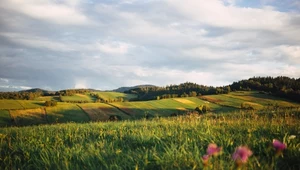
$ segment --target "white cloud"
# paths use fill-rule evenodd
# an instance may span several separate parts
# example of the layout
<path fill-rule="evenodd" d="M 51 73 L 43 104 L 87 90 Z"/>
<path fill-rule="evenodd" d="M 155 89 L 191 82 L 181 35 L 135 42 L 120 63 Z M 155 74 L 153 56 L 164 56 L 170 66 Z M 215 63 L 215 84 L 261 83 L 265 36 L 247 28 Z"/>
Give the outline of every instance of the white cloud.
<path fill-rule="evenodd" d="M 256 76 L 273 76 L 282 75 L 299 76 L 299 62 L 300 22 L 300 15 L 295 12 L 282 12 L 288 9 L 279 9 L 277 1 L 264 3 L 259 1 L 259 8 L 240 7 L 242 0 L 163 0 L 165 1 L 151 0 L 140 1 L 136 0 L 116 1 L 105 1 L 61 0 L 30 0 L 26 1 L 16 0 L 3 0 L 0 5 L 0 44 L 0 72 L 0 76 L 13 81 L 23 76 L 22 81 L 14 84 L 16 85 L 35 86 L 38 82 L 40 87 L 50 86 L 51 89 L 93 87 L 109 89 L 123 85 L 152 84 L 159 85 L 176 84 L 188 81 L 209 85 L 222 85 L 231 83 L 232 81 Z M 5 84 L 5 80 L 0 80 L 3 85 L 13 84 L 12 81 Z M 43 68 L 56 67 L 50 71 Z M 64 85 L 52 82 L 64 82 Z M 31 79 L 27 79 L 28 75 L 32 75 Z M 37 75 L 40 80 L 35 80 Z M 38 76 L 45 74 L 49 76 Z"/>
<path fill-rule="evenodd" d="M 222 1 L 216 0 L 209 0 L 211 1 L 203 0 L 189 0 L 185 1 L 177 0 L 167 0 L 170 6 L 171 6 L 181 14 L 185 16 L 188 19 L 193 20 L 196 22 L 213 26 L 228 28 L 239 29 L 257 29 L 274 30 L 283 29 L 289 21 L 289 16 L 284 13 L 276 11 L 263 9 L 243 8 L 232 6 L 225 6 Z"/>
<path fill-rule="evenodd" d="M 74 7 L 80 2 L 76 1 L 66 1 L 66 4 L 60 4 L 50 0 L 38 1 L 40 0 L 25 0 L 27 1 L 19 0 L 2 0 L 0 7 L 24 14 L 30 17 L 44 21 L 48 21 L 54 23 L 64 25 L 85 25 L 90 23 L 91 22 L 88 17 L 83 14 L 79 9 Z"/>
<path fill-rule="evenodd" d="M 14 33 L 0 32 L 0 35 L 5 37 L 11 41 L 15 43 L 23 45 L 29 47 L 38 48 L 49 49 L 55 51 L 72 51 L 75 50 L 71 48 L 67 45 L 63 43 L 56 41 L 50 40 L 46 38 L 36 36 L 32 35 L 27 35 L 18 33 Z"/>
<path fill-rule="evenodd" d="M 102 52 L 109 54 L 116 54 L 123 55 L 127 53 L 129 49 L 134 47 L 134 46 L 128 43 L 120 42 L 116 42 L 112 41 L 114 42 L 98 43 L 100 42 L 96 43 L 95 48 L 99 49 Z"/>
<path fill-rule="evenodd" d="M 287 56 L 287 58 L 291 61 L 289 62 L 296 63 L 300 64 L 300 45 L 298 46 L 288 46 L 284 45 L 279 47 L 283 54 L 283 55 Z"/>

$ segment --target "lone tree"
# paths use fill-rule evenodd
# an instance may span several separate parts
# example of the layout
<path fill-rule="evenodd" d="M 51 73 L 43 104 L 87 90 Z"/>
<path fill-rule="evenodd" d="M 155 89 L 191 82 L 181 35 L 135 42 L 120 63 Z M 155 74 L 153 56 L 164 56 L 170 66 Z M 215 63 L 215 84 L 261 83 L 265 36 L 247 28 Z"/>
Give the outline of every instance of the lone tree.
<path fill-rule="evenodd" d="M 55 101 L 45 101 L 45 105 L 46 107 L 55 106 L 57 105 L 57 102 Z"/>

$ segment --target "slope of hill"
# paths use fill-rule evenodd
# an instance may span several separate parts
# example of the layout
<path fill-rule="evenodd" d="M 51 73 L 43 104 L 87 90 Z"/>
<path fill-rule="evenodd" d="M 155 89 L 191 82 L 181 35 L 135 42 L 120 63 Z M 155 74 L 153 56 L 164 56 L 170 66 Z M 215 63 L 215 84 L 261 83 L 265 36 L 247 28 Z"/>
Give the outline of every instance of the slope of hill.
<path fill-rule="evenodd" d="M 131 120 L 149 117 L 156 117 L 178 115 L 185 114 L 196 109 L 196 107 L 201 107 L 205 105 L 209 110 L 208 112 L 219 114 L 220 113 L 229 113 L 242 110 L 261 110 L 262 112 L 268 110 L 289 109 L 291 110 L 300 108 L 300 104 L 288 100 L 257 92 L 249 91 L 241 91 L 237 92 L 232 92 L 228 94 L 210 95 L 206 95 L 198 97 L 193 97 L 175 98 L 147 101 L 125 102 L 101 103 L 90 103 L 78 104 L 59 102 L 57 106 L 49 107 L 45 107 L 43 101 L 23 100 L 0 100 L 0 109 L 4 119 L 0 121 L 2 126 L 11 125 L 10 120 L 7 115 L 9 114 L 12 119 L 17 118 L 16 125 L 20 126 L 32 124 L 54 123 L 59 122 L 63 123 L 72 121 L 73 122 L 85 122 L 90 120 L 95 121 L 107 121 L 110 116 L 120 116 L 121 120 Z M 117 92 L 104 92 L 107 93 L 119 93 Z"/>

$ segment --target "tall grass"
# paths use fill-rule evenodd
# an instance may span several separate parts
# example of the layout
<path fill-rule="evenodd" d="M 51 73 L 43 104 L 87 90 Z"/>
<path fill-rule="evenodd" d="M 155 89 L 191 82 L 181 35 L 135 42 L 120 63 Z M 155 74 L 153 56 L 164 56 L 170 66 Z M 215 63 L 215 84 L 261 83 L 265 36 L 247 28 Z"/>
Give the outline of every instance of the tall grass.
<path fill-rule="evenodd" d="M 223 153 L 217 157 L 211 159 L 208 169 L 234 169 L 235 166 L 231 156 L 237 146 L 246 145 L 252 150 L 253 154 L 244 168 L 249 169 L 300 169 L 300 151 L 300 119 L 299 110 L 278 110 L 274 112 L 269 111 L 261 112 L 252 111 L 227 114 L 215 114 L 183 116 L 171 118 L 155 118 L 151 120 L 128 121 L 114 122 L 77 124 L 73 123 L 16 128 L 0 128 L 0 160 L 1 169 L 124 169 L 204 169 L 201 156 L 206 153 L 207 144 L 213 143 L 223 147 Z M 271 145 L 273 139 L 277 139 L 287 144 L 287 148 L 280 157 L 275 158 L 275 151 Z M 294 139 L 288 137 L 295 135 Z"/>

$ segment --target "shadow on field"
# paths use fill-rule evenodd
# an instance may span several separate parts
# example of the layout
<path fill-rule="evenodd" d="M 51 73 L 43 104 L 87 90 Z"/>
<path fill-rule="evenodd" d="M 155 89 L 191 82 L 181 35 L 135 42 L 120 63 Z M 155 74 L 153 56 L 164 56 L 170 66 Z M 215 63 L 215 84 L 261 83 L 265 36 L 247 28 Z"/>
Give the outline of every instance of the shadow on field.
<path fill-rule="evenodd" d="M 281 102 L 283 101 L 288 102 L 296 103 L 295 101 L 289 100 L 285 98 L 282 98 L 278 96 L 275 96 L 271 94 L 267 94 L 256 92 L 258 93 L 253 93 L 249 95 L 242 95 L 246 97 L 250 96 L 248 97 L 253 97 L 257 98 L 266 99 L 273 100 L 274 103 L 276 103 L 276 101 Z"/>
<path fill-rule="evenodd" d="M 47 124 L 66 123 L 70 122 L 79 123 L 85 123 L 93 121 L 99 122 L 116 121 L 129 120 L 150 119 L 160 117 L 170 117 L 186 115 L 193 114 L 198 114 L 192 109 L 179 109 L 169 108 L 159 109 L 125 108 L 97 108 L 89 109 L 91 108 L 83 109 L 65 109 L 54 107 L 42 107 L 35 109 L 15 110 L 11 110 L 10 112 L 12 119 L 10 117 L 8 111 L 3 114 L 0 121 L 0 126 L 25 126 Z M 223 113 L 235 111 L 236 109 L 228 107 L 217 107 L 208 112 L 219 113 Z M 42 104 L 37 102 L 36 104 Z"/>

